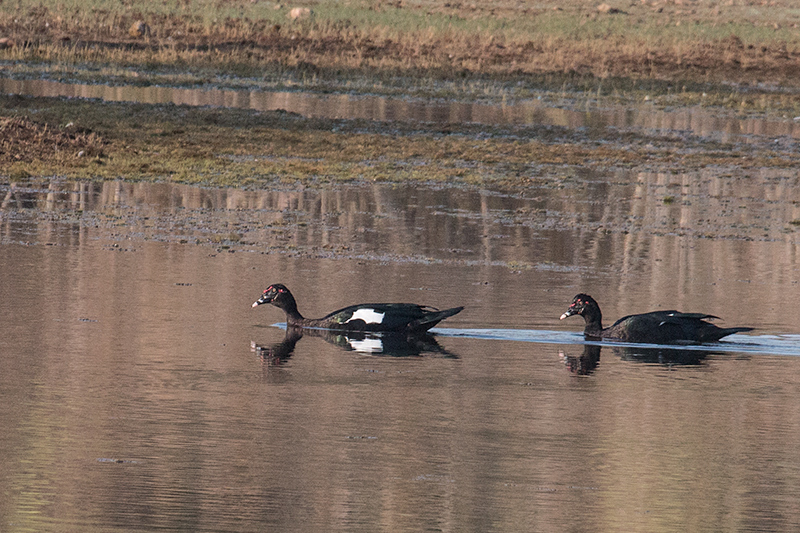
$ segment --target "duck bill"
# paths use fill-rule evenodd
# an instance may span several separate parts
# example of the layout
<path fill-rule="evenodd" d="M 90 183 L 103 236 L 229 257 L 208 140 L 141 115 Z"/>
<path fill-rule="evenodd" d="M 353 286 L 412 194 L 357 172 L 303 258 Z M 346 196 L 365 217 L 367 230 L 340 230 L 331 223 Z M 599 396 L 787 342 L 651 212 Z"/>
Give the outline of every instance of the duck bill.
<path fill-rule="evenodd" d="M 253 308 L 258 307 L 258 306 L 264 304 L 269 303 L 273 300 L 265 294 L 251 305 Z"/>
<path fill-rule="evenodd" d="M 572 309 L 568 309 L 567 311 L 560 316 L 560 320 L 562 320 L 571 316 L 575 314 L 574 310 Z"/>

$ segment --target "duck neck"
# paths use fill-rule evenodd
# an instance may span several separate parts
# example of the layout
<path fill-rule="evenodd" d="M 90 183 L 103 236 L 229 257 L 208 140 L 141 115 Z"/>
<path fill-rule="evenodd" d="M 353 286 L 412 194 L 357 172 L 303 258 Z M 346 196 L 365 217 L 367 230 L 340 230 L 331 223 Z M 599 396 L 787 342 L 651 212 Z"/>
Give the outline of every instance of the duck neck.
<path fill-rule="evenodd" d="M 287 311 L 286 314 L 287 326 L 294 327 L 303 327 L 305 320 L 300 313 L 296 310 L 292 313 Z"/>
<path fill-rule="evenodd" d="M 298 311 L 296 303 L 293 298 L 286 302 L 281 306 L 284 311 L 286 316 L 287 326 L 294 327 L 302 327 L 305 321 L 304 317 Z"/>
<path fill-rule="evenodd" d="M 589 309 L 585 311 L 583 315 L 585 322 L 584 336 L 588 337 L 601 337 L 603 329 L 602 324 L 602 316 L 601 311 L 599 309 Z"/>

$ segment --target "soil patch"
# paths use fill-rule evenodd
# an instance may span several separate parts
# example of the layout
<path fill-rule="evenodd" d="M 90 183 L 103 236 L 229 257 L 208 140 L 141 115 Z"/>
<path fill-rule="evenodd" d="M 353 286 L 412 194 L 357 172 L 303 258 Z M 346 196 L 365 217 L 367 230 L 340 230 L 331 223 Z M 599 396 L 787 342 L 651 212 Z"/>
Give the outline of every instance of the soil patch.
<path fill-rule="evenodd" d="M 20 116 L 0 118 L 0 164 L 27 163 L 43 159 L 47 160 L 98 156 L 102 154 L 104 141 L 94 133 L 88 130 L 82 130 L 69 123 L 65 128 L 54 127 L 50 125 L 35 122 L 28 118 Z"/>

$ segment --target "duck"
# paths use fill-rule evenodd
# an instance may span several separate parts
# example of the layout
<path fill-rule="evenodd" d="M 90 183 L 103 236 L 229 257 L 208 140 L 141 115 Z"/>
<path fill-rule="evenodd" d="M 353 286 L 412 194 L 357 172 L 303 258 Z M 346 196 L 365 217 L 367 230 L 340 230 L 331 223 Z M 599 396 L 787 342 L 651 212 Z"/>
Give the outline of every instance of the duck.
<path fill-rule="evenodd" d="M 342 331 L 389 332 L 401 332 L 409 334 L 418 334 L 425 333 L 441 321 L 458 313 L 463 310 L 464 306 L 441 310 L 431 307 L 408 303 L 381 303 L 353 305 L 333 312 L 321 318 L 315 319 L 304 318 L 298 310 L 295 298 L 284 284 L 273 284 L 264 290 L 260 298 L 252 304 L 253 308 L 269 303 L 285 312 L 287 327 L 317 328 Z"/>
<path fill-rule="evenodd" d="M 574 315 L 583 316 L 585 323 L 584 336 L 591 340 L 605 339 L 625 342 L 659 344 L 700 344 L 719 341 L 723 337 L 736 333 L 751 331 L 755 328 L 745 327 L 721 328 L 707 321 L 720 317 L 702 313 L 684 313 L 673 310 L 660 311 L 624 316 L 607 328 L 603 328 L 601 310 L 596 301 L 589 295 L 581 293 L 575 296 L 566 312 L 561 315 L 561 320 Z"/>

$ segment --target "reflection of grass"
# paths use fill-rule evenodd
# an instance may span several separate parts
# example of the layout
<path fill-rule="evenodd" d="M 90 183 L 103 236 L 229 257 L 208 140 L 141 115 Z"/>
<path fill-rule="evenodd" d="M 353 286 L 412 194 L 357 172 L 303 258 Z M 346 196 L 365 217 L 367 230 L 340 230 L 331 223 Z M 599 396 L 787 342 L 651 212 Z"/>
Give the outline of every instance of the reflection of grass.
<path fill-rule="evenodd" d="M 523 271 L 532 269 L 534 267 L 530 263 L 522 261 L 517 261 L 513 260 L 507 262 L 507 268 L 513 271 Z"/>
<path fill-rule="evenodd" d="M 1 34 L 28 44 L 0 52 L 0 57 L 62 64 L 112 64 L 145 70 L 182 69 L 208 76 L 229 75 L 291 79 L 296 82 L 312 84 L 365 72 L 384 84 L 406 83 L 397 76 L 457 80 L 485 76 L 528 83 L 531 74 L 543 76 L 534 80 L 555 87 L 578 84 L 594 78 L 612 80 L 606 83 L 591 82 L 602 94 L 613 94 L 621 89 L 646 90 L 648 86 L 696 100 L 702 92 L 654 82 L 659 79 L 693 79 L 700 82 L 771 80 L 797 85 L 798 73 L 795 55 L 800 47 L 800 34 L 791 26 L 800 22 L 800 14 L 789 0 L 774 0 L 767 9 L 755 1 L 692 3 L 690 9 L 672 2 L 624 2 L 624 14 L 599 14 L 593 3 L 575 0 L 530 3 L 499 0 L 472 2 L 322 0 L 307 3 L 315 10 L 313 19 L 294 22 L 287 20 L 288 4 L 276 9 L 276 3 L 262 0 L 165 0 L 161 2 L 113 2 L 109 0 L 19 0 L 4 4 L 0 17 Z M 127 36 L 128 27 L 136 20 L 144 20 L 152 30 L 150 38 L 138 40 Z M 625 79 L 644 80 L 644 87 L 626 84 Z M 708 103 L 725 98 L 712 95 Z"/>

